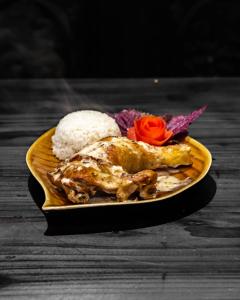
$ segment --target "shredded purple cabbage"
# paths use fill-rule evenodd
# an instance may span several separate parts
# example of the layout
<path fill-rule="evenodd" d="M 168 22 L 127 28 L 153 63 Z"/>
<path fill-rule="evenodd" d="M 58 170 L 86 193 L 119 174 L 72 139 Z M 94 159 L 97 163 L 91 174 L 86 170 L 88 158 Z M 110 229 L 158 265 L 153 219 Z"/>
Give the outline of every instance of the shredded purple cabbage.
<path fill-rule="evenodd" d="M 114 118 L 118 125 L 123 136 L 126 136 L 127 134 L 127 129 L 134 126 L 134 120 L 135 120 L 141 117 L 144 113 L 138 111 L 134 109 L 128 109 L 130 110 L 125 109 L 117 113 L 116 113 L 109 115 L 113 118 Z"/>
<path fill-rule="evenodd" d="M 172 131 L 173 132 L 173 136 L 175 136 L 188 131 L 188 128 L 192 122 L 196 120 L 205 110 L 207 107 L 207 105 L 203 106 L 197 110 L 194 111 L 188 115 L 181 115 L 172 117 L 167 124 L 167 129 Z"/>

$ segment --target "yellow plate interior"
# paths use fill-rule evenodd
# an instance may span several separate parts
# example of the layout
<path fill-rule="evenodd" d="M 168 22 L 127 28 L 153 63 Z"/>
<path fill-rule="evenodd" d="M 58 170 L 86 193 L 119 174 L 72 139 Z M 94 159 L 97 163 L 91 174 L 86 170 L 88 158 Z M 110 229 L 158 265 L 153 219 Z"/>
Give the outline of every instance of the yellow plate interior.
<path fill-rule="evenodd" d="M 47 172 L 51 171 L 56 167 L 57 167 L 60 161 L 53 155 L 51 138 L 55 131 L 54 127 L 41 136 L 32 144 L 27 153 L 26 160 L 28 167 L 33 175 L 41 185 L 45 193 L 45 201 L 42 208 L 44 210 L 62 210 L 111 205 L 125 205 L 147 203 L 163 200 L 173 196 L 189 188 L 201 180 L 207 173 L 211 165 L 212 159 L 211 155 L 208 149 L 196 140 L 188 136 L 185 140 L 184 143 L 188 144 L 191 148 L 191 152 L 193 164 L 189 167 L 183 168 L 175 175 L 181 179 L 188 177 L 192 177 L 192 183 L 173 192 L 165 193 L 160 197 L 154 199 L 137 201 L 129 200 L 122 202 L 117 202 L 108 196 L 94 200 L 87 204 L 73 204 L 67 200 L 64 196 L 57 191 L 47 178 Z"/>

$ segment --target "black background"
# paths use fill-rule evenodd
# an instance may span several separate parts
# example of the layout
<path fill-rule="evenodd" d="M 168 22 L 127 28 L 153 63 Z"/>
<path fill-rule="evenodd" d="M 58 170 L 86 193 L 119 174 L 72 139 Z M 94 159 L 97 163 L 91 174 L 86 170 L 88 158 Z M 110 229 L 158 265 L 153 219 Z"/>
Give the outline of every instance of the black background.
<path fill-rule="evenodd" d="M 51 78 L 66 77 L 70 78 L 101 77 L 181 77 L 204 76 L 240 76 L 240 70 L 240 8 L 240 2 L 225 0 L 216 1 L 210 0 L 202 0 L 184 1 L 180 0 L 162 1 L 89 1 L 85 0 L 59 1 L 48 0 L 14 1 L 0 1 L 0 78 Z"/>

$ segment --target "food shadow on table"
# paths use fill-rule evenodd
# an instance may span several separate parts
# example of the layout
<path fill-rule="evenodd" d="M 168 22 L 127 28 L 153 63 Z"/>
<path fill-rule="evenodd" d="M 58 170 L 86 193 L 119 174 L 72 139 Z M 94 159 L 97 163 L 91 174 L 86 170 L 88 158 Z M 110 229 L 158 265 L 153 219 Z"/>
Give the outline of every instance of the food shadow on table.
<path fill-rule="evenodd" d="M 164 200 L 153 202 L 139 204 L 139 203 L 129 205 L 107 206 L 80 208 L 68 210 L 50 211 L 43 211 L 42 207 L 45 197 L 43 189 L 36 179 L 30 174 L 28 184 L 30 193 L 37 206 L 45 216 L 48 224 L 45 235 L 59 235 L 74 234 L 91 233 L 128 230 L 158 225 L 177 220 L 189 215 L 201 209 L 209 203 L 214 197 L 217 188 L 216 183 L 208 173 L 200 182 L 188 189 L 170 198 Z"/>

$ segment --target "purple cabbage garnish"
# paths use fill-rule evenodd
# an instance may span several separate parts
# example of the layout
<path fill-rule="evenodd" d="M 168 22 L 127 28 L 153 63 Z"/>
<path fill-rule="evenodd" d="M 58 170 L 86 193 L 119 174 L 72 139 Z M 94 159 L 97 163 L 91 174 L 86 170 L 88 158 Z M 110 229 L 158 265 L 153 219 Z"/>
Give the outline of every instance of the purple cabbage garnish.
<path fill-rule="evenodd" d="M 126 136 L 127 134 L 127 129 L 134 126 L 134 120 L 135 120 L 141 117 L 141 116 L 145 114 L 134 109 L 128 109 L 130 110 L 125 109 L 120 112 L 109 115 L 113 118 L 114 118 L 118 125 L 123 136 Z"/>
<path fill-rule="evenodd" d="M 172 131 L 173 133 L 173 137 L 178 135 L 181 134 L 185 134 L 188 132 L 188 128 L 192 122 L 196 120 L 205 110 L 207 107 L 207 105 L 206 105 L 194 111 L 188 115 L 183 115 L 175 116 L 170 119 L 167 124 L 167 129 Z"/>
<path fill-rule="evenodd" d="M 165 120 L 167 125 L 167 129 L 173 131 L 173 136 L 171 137 L 171 141 L 178 140 L 182 139 L 188 135 L 188 129 L 192 122 L 196 120 L 205 110 L 207 108 L 207 104 L 187 115 L 182 115 L 174 116 L 167 114 L 160 116 Z M 114 118 L 120 129 L 122 135 L 127 137 L 127 132 L 128 128 L 134 127 L 134 121 L 139 118 L 147 114 L 133 109 L 124 109 L 118 113 L 108 114 L 113 118 Z"/>

